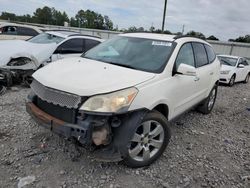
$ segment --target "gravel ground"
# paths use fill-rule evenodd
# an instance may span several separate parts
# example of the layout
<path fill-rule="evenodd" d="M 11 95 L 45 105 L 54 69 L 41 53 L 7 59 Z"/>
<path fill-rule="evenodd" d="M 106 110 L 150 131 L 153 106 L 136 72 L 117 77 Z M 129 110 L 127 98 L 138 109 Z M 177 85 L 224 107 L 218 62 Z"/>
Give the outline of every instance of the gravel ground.
<path fill-rule="evenodd" d="M 223 86 L 219 87 L 217 102 L 213 112 L 209 115 L 205 116 L 194 111 L 187 113 L 176 122 L 171 124 L 172 134 L 171 142 L 161 158 L 155 163 L 149 167 L 140 169 L 131 169 L 119 163 L 101 163 L 94 160 L 89 151 L 57 136 L 44 129 L 39 127 L 33 122 L 25 111 L 24 101 L 29 89 L 15 88 L 0 97 L 0 187 L 16 187 L 21 178 L 29 176 L 32 183 L 26 186 L 27 187 L 101 187 L 115 188 L 130 187 L 141 187 L 145 188 L 158 187 L 172 187 L 176 188 L 189 187 L 223 187 L 227 188 L 236 187 L 250 188 L 250 112 L 245 109 L 250 106 L 250 85 L 238 84 L 231 88 Z"/>

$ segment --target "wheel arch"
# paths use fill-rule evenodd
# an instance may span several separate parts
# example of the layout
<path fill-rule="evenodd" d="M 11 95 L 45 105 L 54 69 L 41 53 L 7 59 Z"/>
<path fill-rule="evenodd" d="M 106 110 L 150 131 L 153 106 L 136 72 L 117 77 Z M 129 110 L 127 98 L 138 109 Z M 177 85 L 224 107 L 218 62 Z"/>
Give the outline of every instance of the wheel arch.
<path fill-rule="evenodd" d="M 167 104 L 162 103 L 160 104 L 159 104 L 152 109 L 153 110 L 155 110 L 159 112 L 163 115 L 165 115 L 163 116 L 167 119 L 169 119 L 169 108 Z"/>

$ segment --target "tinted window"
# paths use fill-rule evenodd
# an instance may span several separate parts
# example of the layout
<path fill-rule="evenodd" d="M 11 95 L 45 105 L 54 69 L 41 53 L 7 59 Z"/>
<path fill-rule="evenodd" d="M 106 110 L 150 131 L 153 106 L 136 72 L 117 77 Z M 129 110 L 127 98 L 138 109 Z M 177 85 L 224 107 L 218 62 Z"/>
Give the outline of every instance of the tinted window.
<path fill-rule="evenodd" d="M 188 44 L 184 44 L 181 48 L 176 59 L 176 70 L 179 66 L 179 65 L 183 63 L 184 64 L 190 65 L 195 67 L 193 52 L 192 46 L 191 43 L 186 43 Z"/>
<path fill-rule="evenodd" d="M 74 53 L 83 53 L 83 49 L 84 39 L 71 39 L 67 41 L 62 44 L 58 47 L 57 53 L 65 54 Z"/>
<path fill-rule="evenodd" d="M 93 48 L 86 53 L 82 57 L 95 60 L 100 61 L 104 63 L 108 63 L 123 67 L 150 72 L 158 73 L 162 72 L 166 65 L 170 56 L 172 53 L 175 46 L 174 43 L 167 41 L 163 41 L 150 39 L 138 38 L 134 37 L 116 36 L 111 39 L 104 42 Z"/>
<path fill-rule="evenodd" d="M 200 43 L 193 43 L 194 54 L 195 54 L 196 67 L 200 67 L 205 65 L 209 63 L 208 62 L 207 56 L 204 45 Z"/>
<path fill-rule="evenodd" d="M 210 63 L 211 63 L 215 60 L 216 56 L 214 52 L 214 51 L 211 46 L 205 45 L 205 47 L 207 54 L 209 62 Z"/>
<path fill-rule="evenodd" d="M 248 66 L 249 65 L 247 61 L 248 60 L 245 60 L 241 63 L 245 66 Z"/>
<path fill-rule="evenodd" d="M 38 35 L 38 32 L 33 29 L 29 28 L 22 27 L 18 27 L 17 29 L 17 33 L 18 35 L 27 36 L 34 36 Z"/>
<path fill-rule="evenodd" d="M 85 52 L 96 46 L 101 42 L 98 41 L 89 39 L 85 39 L 85 51 L 84 49 Z"/>
<path fill-rule="evenodd" d="M 12 26 L 5 26 L 7 27 L 3 27 L 2 32 L 4 34 L 12 35 L 16 35 L 17 34 L 17 30 L 16 27 Z"/>

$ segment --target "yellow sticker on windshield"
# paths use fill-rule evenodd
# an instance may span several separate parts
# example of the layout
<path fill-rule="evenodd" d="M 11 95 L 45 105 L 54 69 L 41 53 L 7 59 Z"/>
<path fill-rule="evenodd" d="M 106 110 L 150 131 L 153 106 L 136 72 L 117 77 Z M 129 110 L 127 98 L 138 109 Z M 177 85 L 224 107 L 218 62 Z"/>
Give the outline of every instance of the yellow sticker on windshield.
<path fill-rule="evenodd" d="M 172 46 L 172 43 L 171 42 L 157 41 L 153 41 L 152 44 L 152 45 L 159 46 L 170 46 L 168 47 Z"/>

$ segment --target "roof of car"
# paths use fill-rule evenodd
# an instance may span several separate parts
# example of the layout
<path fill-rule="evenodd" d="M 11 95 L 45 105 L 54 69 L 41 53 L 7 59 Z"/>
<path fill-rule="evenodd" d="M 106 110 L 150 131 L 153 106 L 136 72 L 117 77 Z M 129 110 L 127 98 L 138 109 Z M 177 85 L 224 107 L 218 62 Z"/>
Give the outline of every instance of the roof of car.
<path fill-rule="evenodd" d="M 226 55 L 218 55 L 216 56 L 222 57 L 226 57 L 233 58 L 237 59 L 241 57 L 238 56 Z"/>
<path fill-rule="evenodd" d="M 10 26 L 14 26 L 19 27 L 17 26 L 22 27 L 31 28 L 41 32 L 41 30 L 42 32 L 44 28 L 39 27 L 31 25 L 27 25 L 14 23 L 4 22 L 0 22 L 0 27 Z"/>
<path fill-rule="evenodd" d="M 184 36 L 171 35 L 167 34 L 151 33 L 126 33 L 124 34 L 120 34 L 120 36 L 134 37 L 138 38 L 142 38 L 158 40 L 171 41 L 169 42 L 178 41 L 180 40 L 187 41 L 202 42 L 208 44 L 205 40 L 195 37 L 183 35 Z"/>
<path fill-rule="evenodd" d="M 156 33 L 158 34 L 154 33 L 127 33 L 123 34 L 119 34 L 119 36 L 131 37 L 142 38 L 150 39 L 161 40 L 170 41 L 174 41 L 175 39 L 174 40 L 175 35 L 160 34 Z"/>
<path fill-rule="evenodd" d="M 89 35 L 85 35 L 77 32 L 62 30 L 48 30 L 50 31 L 46 31 L 46 33 L 52 34 L 57 36 L 65 38 L 77 36 L 82 37 L 80 36 L 84 37 L 88 37 L 95 38 L 101 40 L 100 37 L 93 36 Z"/>

